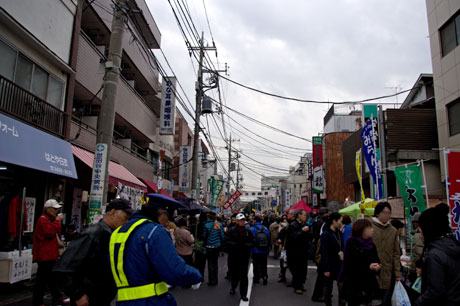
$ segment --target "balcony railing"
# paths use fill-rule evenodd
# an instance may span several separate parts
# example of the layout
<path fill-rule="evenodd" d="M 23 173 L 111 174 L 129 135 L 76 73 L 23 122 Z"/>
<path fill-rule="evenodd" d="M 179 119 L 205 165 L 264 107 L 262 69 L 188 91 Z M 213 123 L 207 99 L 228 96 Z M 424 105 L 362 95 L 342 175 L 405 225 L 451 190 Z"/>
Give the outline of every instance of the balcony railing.
<path fill-rule="evenodd" d="M 50 104 L 0 75 L 0 110 L 16 117 L 47 131 L 62 137 L 65 137 L 65 130 L 67 118 L 67 114 Z"/>

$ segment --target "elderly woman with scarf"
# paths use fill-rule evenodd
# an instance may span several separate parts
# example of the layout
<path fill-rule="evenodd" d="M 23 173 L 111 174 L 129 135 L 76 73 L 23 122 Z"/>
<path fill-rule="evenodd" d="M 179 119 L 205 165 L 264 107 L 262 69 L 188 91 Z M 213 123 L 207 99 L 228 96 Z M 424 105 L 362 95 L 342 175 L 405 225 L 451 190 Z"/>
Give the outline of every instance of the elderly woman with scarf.
<path fill-rule="evenodd" d="M 379 286 L 376 277 L 381 267 L 376 248 L 373 241 L 373 230 L 371 222 L 365 219 L 356 221 L 353 225 L 351 236 L 345 247 L 342 277 L 343 286 L 342 288 L 343 296 L 347 301 L 349 306 L 358 305 L 374 305 L 379 295 Z"/>

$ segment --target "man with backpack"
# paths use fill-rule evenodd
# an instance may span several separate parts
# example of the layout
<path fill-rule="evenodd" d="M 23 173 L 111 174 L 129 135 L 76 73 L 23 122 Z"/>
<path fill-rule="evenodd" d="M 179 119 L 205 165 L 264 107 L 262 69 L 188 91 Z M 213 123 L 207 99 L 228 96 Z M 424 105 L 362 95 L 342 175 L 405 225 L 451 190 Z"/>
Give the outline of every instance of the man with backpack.
<path fill-rule="evenodd" d="M 286 246 L 288 267 L 293 277 L 292 284 L 296 294 L 301 294 L 305 291 L 304 284 L 306 280 L 308 265 L 308 236 L 309 226 L 306 225 L 307 217 L 307 211 L 301 209 L 296 212 L 296 220 L 291 223 L 288 228 Z"/>
<path fill-rule="evenodd" d="M 224 233 L 222 224 L 217 221 L 216 217 L 216 213 L 212 212 L 208 212 L 208 219 L 203 225 L 203 233 L 206 258 L 208 262 L 208 285 L 213 286 L 217 285 L 218 281 L 218 259 L 220 250 L 223 246 L 224 238 Z"/>
<path fill-rule="evenodd" d="M 251 230 L 255 239 L 255 246 L 252 250 L 253 266 L 254 272 L 254 276 L 253 283 L 259 283 L 260 278 L 264 279 L 263 280 L 263 284 L 266 285 L 268 280 L 267 265 L 267 260 L 269 251 L 270 239 L 270 232 L 266 227 L 262 225 L 262 218 L 259 216 L 255 216 L 255 223 L 252 225 Z"/>

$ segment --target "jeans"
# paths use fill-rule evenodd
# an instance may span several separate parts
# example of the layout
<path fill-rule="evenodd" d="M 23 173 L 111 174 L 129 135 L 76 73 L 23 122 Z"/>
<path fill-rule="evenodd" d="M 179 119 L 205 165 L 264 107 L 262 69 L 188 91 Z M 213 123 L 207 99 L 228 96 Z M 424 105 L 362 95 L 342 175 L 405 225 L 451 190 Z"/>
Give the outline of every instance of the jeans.
<path fill-rule="evenodd" d="M 267 269 L 267 260 L 268 254 L 260 254 L 254 253 L 252 254 L 253 262 L 254 276 L 254 280 L 258 280 L 261 278 L 265 279 L 268 278 Z"/>
<path fill-rule="evenodd" d="M 242 297 L 247 296 L 248 288 L 248 271 L 250 256 L 249 252 L 248 254 L 228 254 L 229 261 L 229 265 L 231 280 L 231 285 L 232 289 L 236 289 L 239 282 L 240 290 L 240 294 Z"/>
<path fill-rule="evenodd" d="M 218 259 L 220 251 L 220 249 L 218 248 L 207 248 L 206 251 L 206 258 L 208 262 L 208 284 L 213 285 L 217 284 L 218 282 Z"/>
<path fill-rule="evenodd" d="M 60 299 L 62 297 L 57 285 L 56 281 L 52 273 L 52 270 L 56 262 L 57 261 L 43 261 L 38 263 L 38 268 L 36 278 L 36 282 L 33 293 L 33 305 L 39 305 L 43 304 L 43 298 L 45 294 L 46 286 L 48 286 L 51 292 L 52 296 L 52 301 L 55 305 Z"/>

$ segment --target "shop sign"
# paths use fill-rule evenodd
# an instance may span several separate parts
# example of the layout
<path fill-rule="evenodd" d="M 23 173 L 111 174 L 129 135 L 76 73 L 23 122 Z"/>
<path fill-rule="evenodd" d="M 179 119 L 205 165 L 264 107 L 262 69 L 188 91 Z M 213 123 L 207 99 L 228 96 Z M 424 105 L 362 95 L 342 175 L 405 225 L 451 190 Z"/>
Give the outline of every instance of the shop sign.
<path fill-rule="evenodd" d="M 289 208 L 291 206 L 290 195 L 290 190 L 286 190 L 285 192 L 286 200 L 286 208 Z"/>
<path fill-rule="evenodd" d="M 315 168 L 323 164 L 322 143 L 322 137 L 320 136 L 314 136 L 313 139 L 313 168 Z"/>
<path fill-rule="evenodd" d="M 107 154 L 108 148 L 107 144 L 98 143 L 96 147 L 94 158 L 92 174 L 92 178 L 90 194 L 90 198 L 89 209 L 101 209 L 104 192 L 104 184 L 107 162 Z"/>
<path fill-rule="evenodd" d="M 378 161 L 378 157 L 377 153 L 375 132 L 374 125 L 372 120 L 368 120 L 362 130 L 361 135 L 363 146 L 362 150 L 367 164 L 370 170 L 370 172 L 374 181 L 377 185 L 377 189 L 376 199 L 380 199 L 383 197 L 382 190 L 382 182 L 380 172 L 380 166 Z"/>
<path fill-rule="evenodd" d="M 163 80 L 163 88 L 161 104 L 160 117 L 160 130 L 159 135 L 174 135 L 175 125 L 175 97 L 176 79 L 173 77 L 165 77 Z"/>
<path fill-rule="evenodd" d="M 29 168 L 77 179 L 77 174 L 70 143 L 4 115 L 0 113 L 0 160 L 9 163 Z"/>
<path fill-rule="evenodd" d="M 13 258 L 11 263 L 10 270 L 10 283 L 12 284 L 20 281 L 29 279 L 31 278 L 32 268 L 32 256 L 30 255 L 23 255 L 23 256 L 15 258 Z"/>
<path fill-rule="evenodd" d="M 82 189 L 76 188 L 74 188 L 73 197 L 72 207 L 71 218 L 70 224 L 74 225 L 77 232 L 81 232 L 81 215 L 82 197 L 83 193 Z"/>
<path fill-rule="evenodd" d="M 36 200 L 35 198 L 27 197 L 26 196 L 25 201 L 26 206 L 25 208 L 27 217 L 27 221 L 26 219 L 27 226 L 25 227 L 28 229 L 23 231 L 25 232 L 33 232 L 34 230 L 34 222 L 35 210 Z"/>
<path fill-rule="evenodd" d="M 323 168 L 322 166 L 318 166 L 314 168 L 313 179 L 312 187 L 314 192 L 317 193 L 323 193 L 324 191 L 324 177 Z"/>
<path fill-rule="evenodd" d="M 460 241 L 460 152 L 446 151 L 448 164 L 448 172 L 449 194 L 449 203 L 451 211 L 450 218 L 451 216 L 451 226 L 456 238 Z"/>
<path fill-rule="evenodd" d="M 179 190 L 182 191 L 187 191 L 191 188 L 190 187 L 189 163 L 188 164 L 191 148 L 190 146 L 181 146 L 180 151 L 180 161 L 179 159 L 180 164 L 179 169 Z"/>
<path fill-rule="evenodd" d="M 130 186 L 124 185 L 122 183 L 118 182 L 117 188 L 118 192 L 118 194 L 117 194 L 120 198 L 128 200 L 131 204 L 132 209 L 135 210 L 140 210 L 142 206 L 142 202 L 144 197 L 144 191 Z"/>

